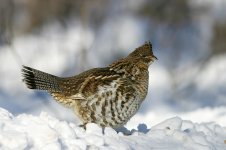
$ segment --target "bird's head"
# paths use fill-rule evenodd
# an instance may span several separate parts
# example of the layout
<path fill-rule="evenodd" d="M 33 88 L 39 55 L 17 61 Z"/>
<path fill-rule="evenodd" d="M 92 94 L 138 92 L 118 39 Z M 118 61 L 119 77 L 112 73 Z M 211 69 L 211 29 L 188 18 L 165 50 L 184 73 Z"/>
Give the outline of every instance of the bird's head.
<path fill-rule="evenodd" d="M 152 45 L 150 42 L 146 42 L 145 44 L 137 48 L 131 53 L 126 57 L 118 60 L 109 65 L 110 69 L 120 73 L 124 72 L 131 73 L 133 69 L 134 71 L 135 66 L 142 70 L 144 69 L 144 70 L 148 69 L 149 65 L 157 59 L 156 55 L 155 57 L 152 51 Z"/>
<path fill-rule="evenodd" d="M 148 65 L 149 65 L 156 60 L 158 59 L 156 58 L 158 57 L 154 56 L 152 49 L 152 44 L 149 42 L 145 42 L 145 44 L 137 48 L 131 53 L 127 56 L 127 58 L 135 61 L 141 61 Z"/>

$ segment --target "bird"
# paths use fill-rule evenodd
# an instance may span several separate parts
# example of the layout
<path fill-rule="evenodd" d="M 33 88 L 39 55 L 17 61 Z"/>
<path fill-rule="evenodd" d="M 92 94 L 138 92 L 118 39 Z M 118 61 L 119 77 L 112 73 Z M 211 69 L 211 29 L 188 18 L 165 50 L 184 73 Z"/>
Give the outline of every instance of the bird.
<path fill-rule="evenodd" d="M 71 77 L 60 77 L 40 71 L 36 69 L 22 65 L 22 73 L 23 81 L 29 89 L 43 90 L 48 92 L 58 103 L 62 104 L 66 107 L 72 109 L 75 114 L 82 122 L 84 127 L 88 123 L 93 123 L 97 124 L 101 127 L 121 128 L 135 115 L 145 98 L 148 92 L 149 80 L 149 74 L 148 67 L 158 58 L 153 54 L 151 42 L 145 42 L 144 44 L 137 48 L 126 57 L 120 59 L 103 68 L 94 68 L 73 76 Z"/>

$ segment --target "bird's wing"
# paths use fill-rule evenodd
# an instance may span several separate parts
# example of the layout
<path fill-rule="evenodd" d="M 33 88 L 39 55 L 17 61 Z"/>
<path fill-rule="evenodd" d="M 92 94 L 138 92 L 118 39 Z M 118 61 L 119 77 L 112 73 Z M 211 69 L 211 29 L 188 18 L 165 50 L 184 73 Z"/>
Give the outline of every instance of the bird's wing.
<path fill-rule="evenodd" d="M 67 78 L 63 78 L 60 82 L 60 86 L 62 90 L 62 92 L 55 93 L 51 93 L 51 94 L 56 100 L 57 101 L 63 104 L 68 107 L 71 107 L 75 101 L 76 100 L 87 100 L 90 98 L 98 98 L 99 96 L 107 98 L 108 97 L 114 97 L 110 95 L 115 94 L 115 98 L 116 97 L 119 96 L 118 98 L 123 97 L 127 99 L 134 99 L 135 95 L 136 95 L 136 91 L 131 85 L 132 80 L 127 78 L 123 78 L 123 74 L 116 73 L 116 72 L 111 70 L 108 68 L 96 68 L 98 69 L 93 69 L 82 73 L 76 76 Z M 113 92 L 120 91 L 120 94 L 118 95 L 115 93 Z"/>
<path fill-rule="evenodd" d="M 99 89 L 108 87 L 111 85 L 116 84 L 113 82 L 117 80 L 122 76 L 114 71 L 112 71 L 108 68 L 95 68 L 90 70 L 89 70 L 82 73 L 73 77 L 66 78 L 62 78 L 60 82 L 60 87 L 62 90 L 61 94 L 62 94 L 66 97 L 76 100 L 81 100 L 85 99 L 90 96 L 95 94 Z"/>

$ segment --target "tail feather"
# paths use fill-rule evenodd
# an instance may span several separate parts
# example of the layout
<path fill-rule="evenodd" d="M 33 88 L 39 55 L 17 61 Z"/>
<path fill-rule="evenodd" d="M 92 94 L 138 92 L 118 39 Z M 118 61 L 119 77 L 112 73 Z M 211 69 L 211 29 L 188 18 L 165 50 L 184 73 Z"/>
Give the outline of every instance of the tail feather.
<path fill-rule="evenodd" d="M 53 92 L 60 92 L 61 90 L 59 84 L 60 78 L 56 76 L 40 71 L 26 66 L 23 66 L 22 70 L 23 80 L 27 86 L 28 88 L 33 89 L 45 90 Z"/>

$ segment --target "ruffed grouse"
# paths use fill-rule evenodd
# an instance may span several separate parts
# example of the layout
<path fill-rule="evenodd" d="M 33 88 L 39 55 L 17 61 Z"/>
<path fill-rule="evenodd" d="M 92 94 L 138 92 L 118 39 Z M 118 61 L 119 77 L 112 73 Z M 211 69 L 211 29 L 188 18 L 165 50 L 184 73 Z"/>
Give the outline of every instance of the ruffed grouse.
<path fill-rule="evenodd" d="M 111 126 L 109 127 L 117 128 L 122 127 L 138 110 L 141 104 L 147 95 L 149 74 L 148 69 L 149 65 L 157 58 L 153 55 L 151 42 L 146 42 L 145 44 L 137 48 L 126 57 L 118 60 L 114 62 L 105 68 L 95 68 L 81 73 L 72 77 L 61 78 L 26 66 L 22 67 L 23 80 L 30 89 L 46 90 L 48 92 L 54 97 L 56 101 L 68 107 L 73 109 L 77 116 L 81 119 L 84 124 L 92 122 L 104 127 Z"/>

